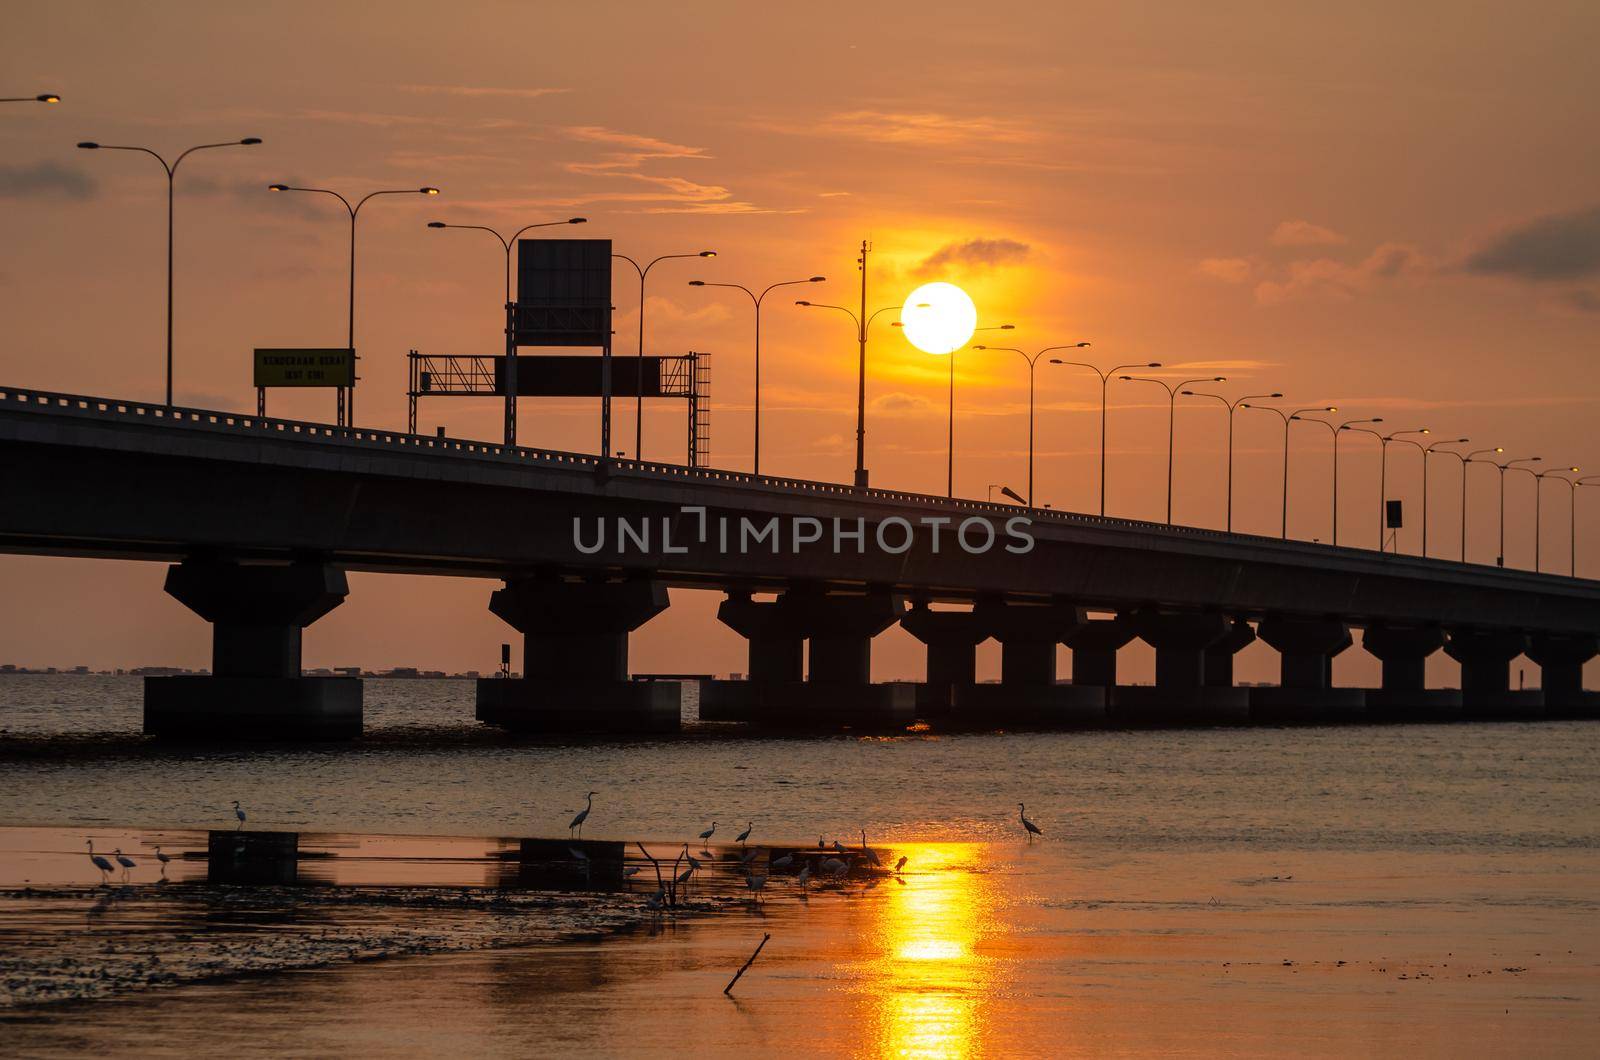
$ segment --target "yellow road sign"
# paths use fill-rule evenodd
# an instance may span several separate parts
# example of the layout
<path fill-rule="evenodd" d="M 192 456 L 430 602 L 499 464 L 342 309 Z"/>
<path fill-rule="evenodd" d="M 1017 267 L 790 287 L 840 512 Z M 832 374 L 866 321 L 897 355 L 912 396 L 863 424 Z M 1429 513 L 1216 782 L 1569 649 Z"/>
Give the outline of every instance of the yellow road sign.
<path fill-rule="evenodd" d="M 255 348 L 254 353 L 254 387 L 350 387 L 354 385 L 354 358 L 352 350 L 345 348 Z"/>

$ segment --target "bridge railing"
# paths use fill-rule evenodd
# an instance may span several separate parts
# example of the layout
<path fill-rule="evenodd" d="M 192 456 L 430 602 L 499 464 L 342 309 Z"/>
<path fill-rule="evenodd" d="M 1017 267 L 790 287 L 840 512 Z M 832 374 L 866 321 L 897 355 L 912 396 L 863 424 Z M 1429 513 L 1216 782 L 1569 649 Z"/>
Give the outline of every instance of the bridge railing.
<path fill-rule="evenodd" d="M 0 387 L 0 411 L 9 409 L 160 426 L 197 431 L 331 443 L 371 449 L 593 469 L 606 462 L 612 471 L 672 480 L 737 485 L 801 495 L 880 500 L 954 512 L 1005 515 L 1025 514 L 1034 521 L 1139 532 L 1152 535 L 1242 543 L 1277 549 L 1302 549 L 1371 559 L 1464 567 L 1457 561 L 1373 552 L 1369 550 L 1203 528 L 938 496 L 905 491 L 657 462 L 617 458 L 607 461 L 593 455 L 472 440 L 348 426 L 20 388 Z"/>

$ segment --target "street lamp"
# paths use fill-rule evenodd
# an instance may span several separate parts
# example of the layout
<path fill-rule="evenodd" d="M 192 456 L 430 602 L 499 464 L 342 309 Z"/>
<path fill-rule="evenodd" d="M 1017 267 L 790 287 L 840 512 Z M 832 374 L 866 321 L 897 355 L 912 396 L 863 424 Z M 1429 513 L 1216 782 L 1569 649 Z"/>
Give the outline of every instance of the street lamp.
<path fill-rule="evenodd" d="M 50 104 L 56 104 L 61 102 L 61 97 L 54 93 L 43 93 L 34 96 L 16 97 L 0 97 L 0 103 L 19 102 L 32 102 Z"/>
<path fill-rule="evenodd" d="M 997 489 L 1005 497 L 1010 499 L 1019 504 L 1026 504 L 1031 507 L 1031 501 L 1025 502 L 1022 497 L 1010 488 L 1002 484 L 989 484 L 988 489 L 988 501 L 993 504 L 994 493 Z"/>
<path fill-rule="evenodd" d="M 1493 460 L 1478 460 L 1477 457 L 1488 453 L 1500 454 L 1504 452 L 1503 447 L 1493 447 L 1469 452 L 1462 460 L 1461 538 L 1461 561 L 1465 563 L 1465 554 L 1467 515 L 1467 464 L 1475 462 L 1480 463 L 1494 464 Z"/>
<path fill-rule="evenodd" d="M 1422 524 L 1422 554 L 1425 559 L 1428 555 L 1427 539 L 1429 498 L 1428 491 L 1428 456 L 1435 452 L 1444 453 L 1462 459 L 1462 455 L 1441 447 L 1449 445 L 1470 443 L 1470 438 L 1460 438 L 1458 439 L 1435 442 L 1423 449 L 1423 501 Z"/>
<path fill-rule="evenodd" d="M 868 476 L 864 461 L 865 407 L 865 377 L 867 344 L 871 324 L 883 313 L 900 310 L 904 306 L 892 305 L 878 309 L 863 319 L 857 312 L 842 306 L 812 302 L 807 300 L 796 300 L 795 305 L 803 307 L 832 309 L 845 313 L 855 325 L 859 349 L 858 386 L 858 420 L 856 436 L 856 465 L 853 484 L 860 489 L 868 485 Z M 930 303 L 918 303 L 912 308 L 930 308 Z M 900 321 L 894 321 L 893 326 L 900 326 Z"/>
<path fill-rule="evenodd" d="M 1394 432 L 1387 440 L 1403 442 L 1412 445 L 1417 448 L 1422 456 L 1423 466 L 1423 510 L 1424 532 L 1425 537 L 1426 511 L 1427 450 L 1423 444 L 1412 439 L 1398 436 L 1405 434 L 1421 434 L 1426 435 L 1430 433 L 1429 429 L 1424 428 L 1419 430 Z M 1396 530 L 1396 551 L 1399 552 L 1398 535 Z M 1384 451 L 1384 459 L 1386 463 L 1386 445 Z"/>
<path fill-rule="evenodd" d="M 1358 429 L 1361 424 L 1376 424 L 1384 422 L 1382 417 L 1346 421 L 1338 425 L 1334 430 L 1333 447 L 1333 463 L 1332 506 L 1333 512 L 1332 543 L 1337 546 L 1338 525 L 1337 514 L 1339 475 L 1339 442 L 1342 432 L 1353 428 Z"/>
<path fill-rule="evenodd" d="M 639 277 L 639 306 L 638 351 L 636 357 L 636 434 L 634 460 L 640 461 L 642 448 L 643 353 L 645 330 L 644 326 L 645 310 L 645 283 L 649 271 L 660 261 L 693 258 L 714 258 L 718 254 L 713 250 L 703 250 L 699 252 L 661 255 L 642 266 L 628 255 L 612 253 L 612 258 L 622 260 L 634 267 Z"/>
<path fill-rule="evenodd" d="M 1576 577 L 1575 562 L 1575 550 L 1576 530 L 1575 507 L 1570 508 L 1572 552 L 1571 576 Z M 1572 500 L 1573 505 L 1575 505 L 1576 487 L 1585 485 L 1594 486 L 1600 485 L 1600 476 L 1590 476 L 1573 481 L 1574 494 Z"/>
<path fill-rule="evenodd" d="M 173 403 L 173 286 L 174 264 L 174 187 L 177 168 L 188 155 L 201 150 L 233 146 L 254 146 L 263 143 L 259 137 L 247 137 L 240 140 L 199 145 L 186 149 L 169 164 L 162 155 L 147 147 L 102 144 L 90 141 L 79 142 L 76 147 L 87 150 L 113 150 L 138 152 L 150 155 L 162 165 L 168 179 L 167 242 L 167 316 L 166 339 L 166 404 L 169 408 Z M 45 94 L 34 98 L 36 102 L 52 103 L 59 102 L 59 96 Z"/>
<path fill-rule="evenodd" d="M 1264 394 L 1246 395 L 1231 402 L 1221 395 L 1205 392 L 1183 390 L 1182 395 L 1209 398 L 1219 401 L 1226 409 L 1228 422 L 1227 473 L 1226 529 L 1231 533 L 1231 521 L 1233 484 L 1234 414 L 1237 408 L 1249 401 L 1264 398 L 1280 398 L 1284 396 L 1279 392 Z"/>
<path fill-rule="evenodd" d="M 1027 362 L 1029 375 L 1028 450 L 1028 471 L 1027 504 L 1031 507 L 1033 503 L 1034 470 L 1035 370 L 1037 362 L 1045 354 L 1058 350 L 1090 347 L 1091 343 L 1086 341 L 1045 348 L 1030 356 L 1020 349 L 1011 347 L 992 347 L 981 345 L 973 345 L 974 350 L 994 350 L 1016 352 Z"/>
<path fill-rule="evenodd" d="M 1095 373 L 1102 383 L 1100 429 L 1100 500 L 1099 513 L 1103 518 L 1105 514 L 1106 482 L 1107 395 L 1108 383 L 1113 374 L 1125 369 L 1142 367 L 1151 368 L 1162 368 L 1161 362 L 1150 362 L 1143 364 L 1124 364 L 1102 371 L 1094 365 L 1052 358 L 1049 363 L 1056 365 L 1085 368 Z"/>
<path fill-rule="evenodd" d="M 1169 526 L 1172 521 L 1172 492 L 1175 444 L 1175 399 L 1180 388 L 1207 381 L 1217 382 L 1226 381 L 1226 377 L 1201 378 L 1185 380 L 1175 385 L 1170 385 L 1163 380 L 1149 377 L 1119 376 L 1122 381 L 1139 381 L 1161 385 L 1169 395 L 1169 454 L 1166 490 L 1166 522 Z"/>
<path fill-rule="evenodd" d="M 761 308 L 766 295 L 776 288 L 800 284 L 825 282 L 825 277 L 819 275 L 800 280 L 776 282 L 766 287 L 758 294 L 741 284 L 712 282 L 697 280 L 688 281 L 690 286 L 731 288 L 740 290 L 750 297 L 754 305 L 755 327 L 754 368 L 754 438 L 753 473 L 759 475 L 761 390 L 760 375 Z"/>
<path fill-rule="evenodd" d="M 1570 506 L 1574 499 L 1575 489 L 1575 481 L 1561 476 L 1562 472 L 1575 473 L 1581 471 L 1577 465 L 1564 468 L 1550 469 L 1532 474 L 1535 480 L 1536 498 L 1535 547 L 1535 573 L 1540 571 L 1541 516 L 1542 500 L 1542 483 L 1545 477 L 1555 476 L 1556 480 L 1569 484 L 1569 512 L 1575 523 L 1575 515 L 1570 512 Z"/>
<path fill-rule="evenodd" d="M 1505 471 L 1510 470 L 1519 470 L 1528 473 L 1537 479 L 1537 475 L 1531 469 L 1522 465 L 1541 462 L 1543 457 L 1536 456 L 1527 458 L 1520 458 L 1495 464 L 1499 471 L 1500 481 L 1500 504 L 1499 553 L 1496 564 L 1503 567 L 1505 563 L 1504 535 L 1505 529 Z"/>
<path fill-rule="evenodd" d="M 326 194 L 338 199 L 348 212 L 350 223 L 349 251 L 348 312 L 348 345 L 353 362 L 355 358 L 354 325 L 356 249 L 356 223 L 360 210 L 370 199 L 385 195 L 416 194 L 426 196 L 438 196 L 439 188 L 429 186 L 413 189 L 380 190 L 369 193 L 353 205 L 344 195 L 330 189 L 294 186 L 276 182 L 268 187 L 268 191 Z M 354 365 L 352 362 L 352 384 L 348 390 L 348 399 L 343 389 L 338 395 L 338 421 L 345 426 L 354 426 Z"/>
<path fill-rule="evenodd" d="M 524 232 L 538 228 L 582 224 L 587 223 L 587 218 L 575 217 L 559 221 L 534 223 L 524 226 L 508 237 L 503 236 L 496 230 L 486 226 L 448 223 L 440 221 L 431 221 L 426 224 L 429 229 L 477 230 L 486 232 L 494 236 L 501 244 L 505 253 L 505 303 L 512 303 L 512 252 L 517 240 Z"/>
<path fill-rule="evenodd" d="M 953 497 L 953 446 L 954 436 L 953 432 L 954 420 L 954 377 L 957 349 L 951 349 L 945 354 L 949 359 L 947 458 L 947 497 Z M 1015 325 L 1007 323 L 1001 325 L 973 328 L 973 332 L 995 330 L 1013 330 Z"/>
<path fill-rule="evenodd" d="M 1385 551 L 1384 537 L 1383 532 L 1385 528 L 1385 509 L 1387 498 L 1386 481 L 1387 447 L 1390 442 L 1395 440 L 1410 441 L 1399 436 L 1411 434 L 1430 434 L 1429 428 L 1410 429 L 1392 432 L 1388 436 L 1373 430 L 1346 424 L 1341 426 L 1340 430 L 1350 430 L 1373 435 L 1380 440 L 1380 498 L 1378 527 L 1379 531 L 1378 540 L 1380 551 Z M 1381 422 L 1381 420 L 1372 420 L 1359 422 Z"/>
<path fill-rule="evenodd" d="M 1286 541 L 1288 476 L 1289 462 L 1289 431 L 1291 422 L 1301 418 L 1303 414 L 1314 412 L 1335 412 L 1339 410 L 1333 406 L 1304 408 L 1288 412 L 1275 407 L 1240 403 L 1242 408 L 1270 411 L 1280 416 L 1283 423 L 1282 493 L 1282 501 L 1280 525 L 1280 538 Z"/>

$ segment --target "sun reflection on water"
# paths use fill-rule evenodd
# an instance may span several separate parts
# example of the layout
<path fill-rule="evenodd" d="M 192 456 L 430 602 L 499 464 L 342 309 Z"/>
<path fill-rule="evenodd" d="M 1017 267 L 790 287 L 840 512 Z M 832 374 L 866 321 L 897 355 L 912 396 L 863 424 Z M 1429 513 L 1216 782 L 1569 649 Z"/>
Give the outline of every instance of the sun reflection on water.
<path fill-rule="evenodd" d="M 977 1051 L 990 962 L 976 952 L 986 921 L 987 900 L 981 876 L 974 873 L 975 849 L 965 844 L 937 844 L 895 848 L 909 859 L 903 885 L 892 886 L 877 907 L 873 956 L 868 971 L 868 988 L 875 997 L 876 1050 L 880 1056 L 927 1058 L 961 1058 Z"/>

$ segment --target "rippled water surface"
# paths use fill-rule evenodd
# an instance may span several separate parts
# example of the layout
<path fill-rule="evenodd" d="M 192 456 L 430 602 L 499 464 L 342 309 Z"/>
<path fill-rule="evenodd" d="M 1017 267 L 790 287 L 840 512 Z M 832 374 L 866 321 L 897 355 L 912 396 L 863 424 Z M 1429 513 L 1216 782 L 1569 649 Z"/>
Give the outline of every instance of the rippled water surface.
<path fill-rule="evenodd" d="M 134 1045 L 312 1053 L 433 1051 L 621 1055 L 656 1050 L 769 1055 L 799 1051 L 891 1056 L 1064 1055 L 1127 1053 L 1588 1053 L 1600 1028 L 1600 723 L 1550 723 L 764 739 L 712 731 L 668 739 L 557 744 L 510 740 L 474 725 L 469 682 L 369 681 L 367 739 L 344 747 L 161 749 L 138 739 L 137 681 L 95 678 L 0 679 L 0 824 L 69 826 L 85 835 L 124 826 L 176 829 L 226 826 L 238 798 L 255 828 L 476 836 L 561 835 L 586 791 L 598 791 L 586 836 L 681 843 L 716 822 L 718 840 L 754 824 L 753 841 L 871 840 L 909 856 L 905 880 L 801 901 L 778 882 L 765 905 L 660 933 L 591 945 L 426 957 L 297 973 L 242 986 L 187 987 L 116 1009 L 103 1035 L 51 1018 L 25 1024 L 32 1048 L 45 1053 Z M 765 931 L 775 937 L 731 1003 L 719 991 Z M 1046 832 L 1030 847 L 1017 826 L 1018 801 Z"/>

